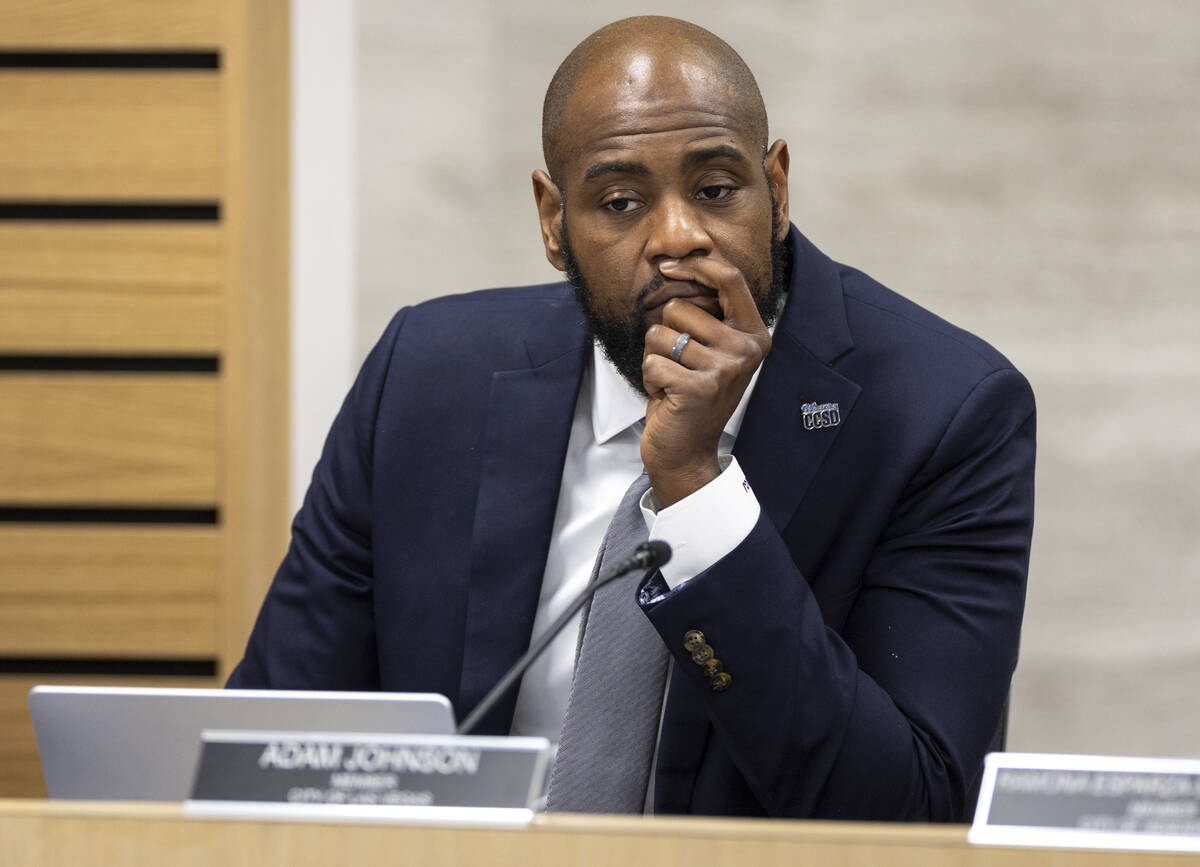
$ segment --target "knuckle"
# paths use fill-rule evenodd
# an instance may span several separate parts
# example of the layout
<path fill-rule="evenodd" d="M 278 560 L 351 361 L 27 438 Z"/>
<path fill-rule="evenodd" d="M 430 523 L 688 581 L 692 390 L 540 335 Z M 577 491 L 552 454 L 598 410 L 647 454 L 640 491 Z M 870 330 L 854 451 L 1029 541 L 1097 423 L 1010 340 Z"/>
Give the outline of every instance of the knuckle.
<path fill-rule="evenodd" d="M 737 338 L 735 350 L 740 357 L 757 365 L 766 355 L 770 346 L 770 338 L 769 333 L 764 335 L 742 332 Z"/>
<path fill-rule="evenodd" d="M 757 346 L 752 336 L 744 332 L 737 332 L 731 341 L 731 350 L 740 357 L 747 357 L 753 354 L 757 351 Z"/>
<path fill-rule="evenodd" d="M 741 373 L 741 365 L 730 360 L 726 360 L 714 366 L 713 373 L 714 377 L 721 387 L 728 387 L 737 381 Z"/>

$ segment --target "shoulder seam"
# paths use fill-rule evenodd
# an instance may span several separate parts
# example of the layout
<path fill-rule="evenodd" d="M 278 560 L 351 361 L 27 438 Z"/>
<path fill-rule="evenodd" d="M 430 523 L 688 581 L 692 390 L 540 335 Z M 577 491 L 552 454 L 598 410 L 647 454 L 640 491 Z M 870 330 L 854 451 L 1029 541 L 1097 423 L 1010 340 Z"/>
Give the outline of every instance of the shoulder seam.
<path fill-rule="evenodd" d="M 894 310 L 883 307 L 864 298 L 845 288 L 843 280 L 843 290 L 846 297 L 889 316 L 906 322 L 914 326 L 952 341 L 966 349 L 982 361 L 991 372 L 1017 369 L 997 350 L 991 349 L 1007 363 L 999 366 L 991 359 L 987 358 L 977 347 L 962 339 L 960 334 L 961 328 L 941 319 L 947 325 L 948 329 L 936 329 L 927 324 Z M 979 340 L 989 346 L 982 338 L 975 337 Z M 930 311 L 929 316 L 937 316 Z"/>

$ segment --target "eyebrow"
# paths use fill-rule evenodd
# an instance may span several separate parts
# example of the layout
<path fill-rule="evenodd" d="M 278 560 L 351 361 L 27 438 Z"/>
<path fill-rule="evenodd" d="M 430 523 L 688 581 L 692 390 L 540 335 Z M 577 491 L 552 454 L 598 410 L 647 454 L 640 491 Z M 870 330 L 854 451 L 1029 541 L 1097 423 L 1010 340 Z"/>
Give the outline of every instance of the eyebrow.
<path fill-rule="evenodd" d="M 686 168 L 693 168 L 698 165 L 720 159 L 727 159 L 744 166 L 749 166 L 750 162 L 741 150 L 729 145 L 718 145 L 688 153 L 685 157 L 683 163 Z"/>
<path fill-rule="evenodd" d="M 749 161 L 742 151 L 729 145 L 717 145 L 690 152 L 684 157 L 683 164 L 685 168 L 692 168 L 714 160 L 726 159 L 748 167 Z M 640 162 L 617 160 L 595 163 L 586 170 L 584 181 L 589 182 L 608 174 L 643 176 L 651 174 L 648 167 Z"/>
<path fill-rule="evenodd" d="M 597 163 L 589 167 L 585 175 L 585 182 L 590 182 L 606 174 L 619 174 L 644 176 L 650 173 L 648 168 L 643 164 L 638 162 L 614 160 Z"/>

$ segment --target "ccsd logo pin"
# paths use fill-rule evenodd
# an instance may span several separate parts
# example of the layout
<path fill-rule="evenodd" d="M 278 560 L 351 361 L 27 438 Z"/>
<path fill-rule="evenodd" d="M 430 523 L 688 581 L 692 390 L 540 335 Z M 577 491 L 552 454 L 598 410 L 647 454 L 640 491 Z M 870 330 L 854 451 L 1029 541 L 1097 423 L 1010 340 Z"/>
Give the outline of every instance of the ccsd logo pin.
<path fill-rule="evenodd" d="M 802 412 L 804 428 L 810 430 L 836 426 L 840 424 L 841 420 L 840 408 L 838 403 L 814 403 L 802 403 Z"/>

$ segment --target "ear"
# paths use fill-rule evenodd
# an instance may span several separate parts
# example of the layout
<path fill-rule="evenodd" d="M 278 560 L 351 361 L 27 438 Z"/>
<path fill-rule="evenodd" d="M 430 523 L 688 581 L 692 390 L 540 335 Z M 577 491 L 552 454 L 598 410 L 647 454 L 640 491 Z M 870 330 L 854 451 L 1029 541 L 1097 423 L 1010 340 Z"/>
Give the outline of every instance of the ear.
<path fill-rule="evenodd" d="M 566 271 L 566 262 L 561 253 L 562 221 L 562 196 L 558 187 L 545 171 L 537 170 L 532 173 L 533 192 L 538 213 L 542 236 L 547 258 L 550 264 L 560 271 Z"/>
<path fill-rule="evenodd" d="M 780 241 L 785 239 L 789 231 L 789 213 L 788 173 L 790 160 L 786 142 L 780 138 L 774 142 L 764 158 L 764 168 L 774 196 L 776 212 L 774 216 L 779 229 L 779 235 L 775 240 Z"/>

